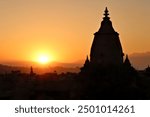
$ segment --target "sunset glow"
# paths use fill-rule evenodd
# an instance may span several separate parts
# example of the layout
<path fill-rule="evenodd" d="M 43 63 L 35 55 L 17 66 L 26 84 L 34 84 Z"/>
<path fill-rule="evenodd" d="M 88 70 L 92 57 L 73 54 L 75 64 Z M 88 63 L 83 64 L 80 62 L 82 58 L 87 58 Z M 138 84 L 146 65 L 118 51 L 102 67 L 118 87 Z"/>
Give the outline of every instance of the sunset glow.
<path fill-rule="evenodd" d="M 92 43 L 94 35 L 93 34 L 99 29 L 101 21 L 103 20 L 103 12 L 105 7 L 107 6 L 110 12 L 110 19 L 114 27 L 115 31 L 119 32 L 120 39 L 125 54 L 129 54 L 140 52 L 150 52 L 150 37 L 149 33 L 150 27 L 150 14 L 149 16 L 150 9 L 149 5 L 150 1 L 146 0 L 139 1 L 131 0 L 118 0 L 120 1 L 112 0 L 110 1 L 102 0 L 43 0 L 1 0 L 0 3 L 0 39 L 1 45 L 0 58 L 0 62 L 7 61 L 34 61 L 45 64 L 50 62 L 51 58 L 48 53 L 52 54 L 52 59 L 54 56 L 54 61 L 63 62 L 71 62 L 83 60 L 89 55 L 91 43 Z M 35 53 L 40 52 L 41 50 L 45 57 L 39 57 L 42 56 Z"/>
<path fill-rule="evenodd" d="M 42 55 L 38 58 L 38 62 L 42 64 L 46 64 L 50 62 L 50 60 L 47 56 L 43 55 Z"/>

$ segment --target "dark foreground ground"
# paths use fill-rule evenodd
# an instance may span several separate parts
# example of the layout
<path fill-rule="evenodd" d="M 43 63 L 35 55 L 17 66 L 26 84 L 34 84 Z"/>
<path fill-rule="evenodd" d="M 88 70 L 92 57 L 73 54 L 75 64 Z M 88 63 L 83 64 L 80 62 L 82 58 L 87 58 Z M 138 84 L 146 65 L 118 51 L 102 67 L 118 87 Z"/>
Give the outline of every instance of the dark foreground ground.
<path fill-rule="evenodd" d="M 1 74 L 0 77 L 0 99 L 9 99 L 15 100 L 16 99 L 31 100 L 35 100 L 39 99 L 46 100 L 52 99 L 53 100 L 69 100 L 71 99 L 76 100 L 80 99 L 83 100 L 90 99 L 94 99 L 101 100 L 99 99 L 110 100 L 108 99 L 114 100 L 118 100 L 116 99 L 123 100 L 121 99 L 129 100 L 127 99 L 134 100 L 145 100 L 150 99 L 150 72 L 147 70 L 141 71 L 131 70 L 127 72 L 128 71 L 122 70 L 110 70 L 106 71 L 104 70 L 100 70 L 97 72 L 86 72 L 85 74 L 83 70 L 83 72 L 78 74 L 76 73 L 67 73 L 57 74 L 56 72 L 52 73 L 47 73 L 42 75 L 38 75 L 33 73 L 28 74 L 22 73 L 18 71 L 14 71 L 11 73 L 7 74 Z"/>

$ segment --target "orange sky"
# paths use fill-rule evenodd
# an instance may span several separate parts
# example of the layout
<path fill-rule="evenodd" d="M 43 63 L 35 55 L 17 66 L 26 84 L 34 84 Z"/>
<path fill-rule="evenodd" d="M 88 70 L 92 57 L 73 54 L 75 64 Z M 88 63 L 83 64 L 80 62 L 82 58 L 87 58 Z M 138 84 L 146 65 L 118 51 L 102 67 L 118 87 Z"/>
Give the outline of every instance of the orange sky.
<path fill-rule="evenodd" d="M 38 56 L 42 54 L 49 56 L 52 60 L 56 61 L 67 62 L 72 62 L 87 58 L 86 55 L 90 53 L 90 48 L 93 40 L 94 34 L 99 29 L 105 7 L 107 6 L 110 12 L 111 21 L 112 21 L 114 29 L 120 34 L 120 39 L 123 47 L 124 53 L 130 54 L 136 52 L 145 52 L 150 51 L 150 6 L 150 0 L 0 0 L 0 61 L 11 61 L 15 60 L 24 61 L 36 61 Z"/>

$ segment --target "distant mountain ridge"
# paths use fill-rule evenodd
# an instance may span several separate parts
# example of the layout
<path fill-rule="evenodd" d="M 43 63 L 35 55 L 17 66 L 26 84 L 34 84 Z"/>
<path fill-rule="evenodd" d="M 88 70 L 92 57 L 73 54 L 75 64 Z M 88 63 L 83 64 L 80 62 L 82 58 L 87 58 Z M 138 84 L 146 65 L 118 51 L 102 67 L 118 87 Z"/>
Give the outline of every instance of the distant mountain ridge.
<path fill-rule="evenodd" d="M 20 70 L 21 72 L 30 73 L 30 67 L 32 66 L 34 71 L 37 73 L 38 73 L 54 72 L 55 71 L 59 73 L 66 72 L 79 72 L 81 67 L 83 66 L 84 62 L 84 60 L 78 60 L 78 61 L 70 63 L 57 62 L 53 62 L 45 67 L 41 67 L 43 66 L 35 62 L 23 61 L 13 61 L 5 62 L 1 62 L 0 67 L 0 74 L 5 73 L 10 73 L 11 71 Z M 149 65 L 150 67 L 150 52 L 144 52 L 142 53 L 134 53 L 129 55 L 129 59 L 133 67 L 134 67 L 139 70 L 143 70 Z"/>
<path fill-rule="evenodd" d="M 134 53 L 129 55 L 129 59 L 130 59 L 132 65 L 137 69 L 141 70 L 146 68 L 146 66 L 147 68 L 149 64 L 150 66 L 150 52 L 145 52 L 141 53 Z"/>
<path fill-rule="evenodd" d="M 33 65 L 33 71 L 38 74 L 41 74 L 51 72 L 56 72 L 60 74 L 61 73 L 72 72 L 76 73 L 80 71 L 80 67 L 76 66 L 77 67 L 71 67 L 67 66 L 69 67 L 60 66 L 50 67 L 51 66 L 44 67 L 40 67 L 36 66 L 35 68 Z M 0 64 L 0 74 L 11 73 L 13 71 L 19 71 L 23 73 L 30 73 L 30 70 L 31 66 L 26 66 L 28 65 L 24 66 L 22 65 L 18 66 L 20 65 L 16 66 L 15 65 L 13 66 Z"/>
<path fill-rule="evenodd" d="M 5 65 L 0 64 L 0 74 L 9 73 L 11 73 L 13 71 L 24 71 L 26 73 L 30 71 L 26 68 L 24 67 L 18 67 Z"/>

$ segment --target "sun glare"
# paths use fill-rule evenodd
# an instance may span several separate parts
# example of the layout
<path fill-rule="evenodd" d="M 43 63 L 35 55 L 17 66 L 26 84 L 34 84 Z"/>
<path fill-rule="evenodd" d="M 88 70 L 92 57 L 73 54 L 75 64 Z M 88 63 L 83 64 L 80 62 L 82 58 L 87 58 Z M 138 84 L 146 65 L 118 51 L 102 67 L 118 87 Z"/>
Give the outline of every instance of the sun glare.
<path fill-rule="evenodd" d="M 48 64 L 50 61 L 49 57 L 44 55 L 40 55 L 42 56 L 39 56 L 38 61 L 39 63 L 44 64 Z"/>

